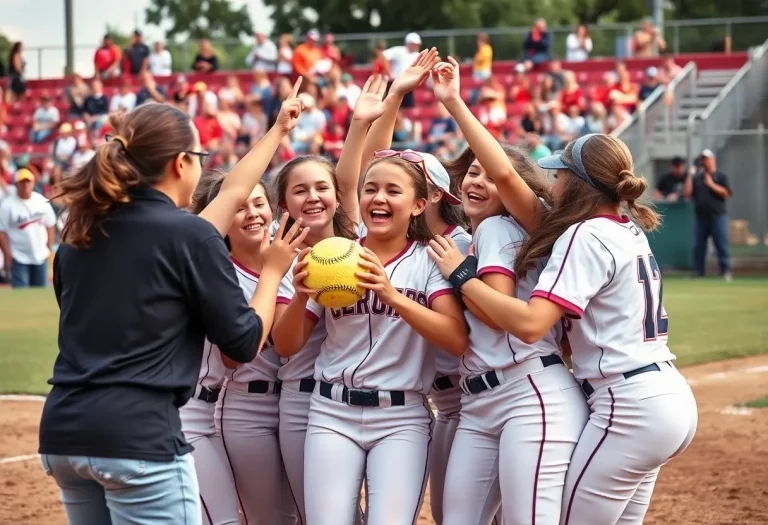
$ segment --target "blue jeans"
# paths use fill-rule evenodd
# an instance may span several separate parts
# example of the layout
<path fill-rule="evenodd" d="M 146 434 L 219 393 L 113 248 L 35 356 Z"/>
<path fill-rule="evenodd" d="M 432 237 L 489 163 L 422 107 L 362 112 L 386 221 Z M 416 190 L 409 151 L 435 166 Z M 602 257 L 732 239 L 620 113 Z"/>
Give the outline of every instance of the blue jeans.
<path fill-rule="evenodd" d="M 42 287 L 46 287 L 48 280 L 48 262 L 46 261 L 38 265 L 33 265 L 20 263 L 14 259 L 12 264 L 11 273 L 11 283 L 13 288 Z"/>
<path fill-rule="evenodd" d="M 201 525 L 202 519 L 198 484 L 192 454 L 177 456 L 170 462 L 76 456 L 48 455 L 42 454 L 41 459 L 46 474 L 52 476 L 61 490 L 61 497 L 70 525 L 154 525 L 158 524 Z"/>
<path fill-rule="evenodd" d="M 730 271 L 730 259 L 728 233 L 729 223 L 727 214 L 722 214 L 711 217 L 704 217 L 696 216 L 695 222 L 694 270 L 696 275 L 705 276 L 707 248 L 709 237 L 712 237 L 718 258 L 720 273 L 724 274 Z"/>
<path fill-rule="evenodd" d="M 34 131 L 30 131 L 30 141 L 37 144 L 43 143 L 48 136 L 50 136 L 53 130 L 51 129 L 41 129 Z"/>

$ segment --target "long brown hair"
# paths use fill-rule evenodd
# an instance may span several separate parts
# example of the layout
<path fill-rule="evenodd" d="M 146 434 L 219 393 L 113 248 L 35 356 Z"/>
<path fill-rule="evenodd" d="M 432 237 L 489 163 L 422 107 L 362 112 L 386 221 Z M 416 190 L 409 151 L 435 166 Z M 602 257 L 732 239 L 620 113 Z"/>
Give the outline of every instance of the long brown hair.
<path fill-rule="evenodd" d="M 632 156 L 625 144 L 620 140 L 610 135 L 600 134 L 591 138 L 584 144 L 581 157 L 585 170 L 592 179 L 607 186 L 611 190 L 610 194 L 601 191 L 574 174 L 566 178 L 562 194 L 558 197 L 558 202 L 539 227 L 527 238 L 518 255 L 515 266 L 515 273 L 522 278 L 536 263 L 540 258 L 550 255 L 555 242 L 569 227 L 596 215 L 599 209 L 606 206 L 622 206 L 640 227 L 648 232 L 657 228 L 660 222 L 660 218 L 653 208 L 641 198 L 647 188 L 647 181 L 643 178 L 634 175 Z M 573 162 L 572 150 L 575 141 L 571 141 L 564 150 L 563 157 L 568 164 Z"/>
<path fill-rule="evenodd" d="M 419 166 L 413 163 L 404 160 L 398 157 L 386 157 L 384 158 L 377 158 L 370 162 L 363 177 L 363 180 L 373 166 L 384 163 L 392 164 L 401 168 L 407 173 L 411 180 L 412 186 L 414 190 L 414 198 L 427 200 L 429 191 L 426 177 Z M 426 244 L 434 238 L 428 226 L 425 213 L 411 217 L 406 235 L 408 239 L 424 244 Z"/>
<path fill-rule="evenodd" d="M 109 121 L 116 134 L 126 140 L 111 140 L 99 147 L 94 157 L 78 172 L 63 180 L 60 186 L 61 192 L 54 198 L 61 200 L 68 210 L 68 217 L 62 235 L 63 242 L 82 248 L 88 247 L 95 227 L 104 233 L 102 222 L 118 205 L 130 202 L 130 189 L 142 184 L 154 185 L 162 180 L 166 166 L 180 153 L 191 149 L 194 144 L 194 136 L 189 116 L 169 105 L 149 103 L 129 112 L 111 115 Z"/>
<path fill-rule="evenodd" d="M 289 177 L 293 170 L 300 165 L 312 162 L 318 164 L 328 171 L 335 192 L 338 205 L 333 217 L 333 225 L 334 235 L 354 240 L 358 238 L 354 223 L 350 220 L 342 204 L 338 181 L 336 175 L 336 167 L 330 159 L 317 155 L 309 155 L 294 158 L 283 166 L 275 176 L 272 184 L 274 200 L 277 205 L 275 215 L 279 217 L 289 210 L 281 208 L 286 199 Z M 288 231 L 294 223 L 294 217 L 289 217 L 284 231 Z"/>
<path fill-rule="evenodd" d="M 542 171 L 530 158 L 523 149 L 503 143 L 501 146 L 517 172 L 523 180 L 533 192 L 537 198 L 543 199 L 548 205 L 552 206 L 553 202 L 550 184 Z M 456 159 L 449 161 L 443 161 L 444 166 L 448 172 L 451 182 L 451 194 L 460 195 L 463 180 L 476 157 L 468 146 Z"/>

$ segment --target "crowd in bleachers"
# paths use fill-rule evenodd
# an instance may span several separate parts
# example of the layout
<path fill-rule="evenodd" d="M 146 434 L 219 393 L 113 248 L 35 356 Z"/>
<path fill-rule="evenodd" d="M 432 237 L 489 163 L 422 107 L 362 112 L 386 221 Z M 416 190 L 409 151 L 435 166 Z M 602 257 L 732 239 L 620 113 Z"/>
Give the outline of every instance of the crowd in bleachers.
<path fill-rule="evenodd" d="M 294 47 L 290 36 L 284 34 L 276 45 L 263 33 L 256 34 L 253 49 L 246 59 L 251 72 L 218 73 L 219 61 L 210 43 L 203 39 L 188 74 L 173 74 L 172 56 L 159 41 L 150 51 L 137 30 L 125 50 L 117 47 L 108 34 L 94 54 L 94 76 L 89 81 L 74 73 L 63 88 L 27 90 L 24 80 L 7 82 L 0 107 L 0 193 L 7 191 L 13 170 L 26 165 L 39 173 L 38 182 L 42 189 L 83 164 L 110 131 L 108 116 L 151 101 L 172 103 L 190 114 L 214 166 L 229 168 L 273 123 L 295 77 L 304 77 L 301 96 L 307 108 L 295 130 L 283 143 L 275 157 L 273 168 L 300 154 L 319 153 L 338 158 L 362 81 L 371 71 L 394 77 L 409 66 L 423 45 L 417 33 L 407 34 L 403 45 L 388 48 L 382 44 L 375 46 L 370 68 L 353 67 L 336 46 L 333 35 L 310 30 L 303 43 Z M 663 66 L 631 71 L 620 61 L 610 71 L 574 73 L 566 65 L 588 60 L 592 47 L 588 28 L 582 24 L 566 39 L 567 64 L 552 56 L 552 39 L 544 20 L 536 20 L 524 41 L 519 62 L 502 64 L 493 61 L 493 50 L 487 34 L 477 35 L 477 53 L 462 72 L 463 95 L 485 126 L 500 140 L 527 145 L 536 158 L 587 132 L 608 132 L 626 120 L 657 87 L 670 81 L 680 69 L 671 56 L 664 59 Z M 449 158 L 463 149 L 464 141 L 455 123 L 429 89 L 423 88 L 411 94 L 404 102 L 393 134 L 395 143 Z M 646 54 L 652 46 L 663 50 L 663 42 L 652 25 L 645 24 L 634 37 L 636 51 Z M 15 47 L 8 61 L 23 72 L 19 45 Z"/>

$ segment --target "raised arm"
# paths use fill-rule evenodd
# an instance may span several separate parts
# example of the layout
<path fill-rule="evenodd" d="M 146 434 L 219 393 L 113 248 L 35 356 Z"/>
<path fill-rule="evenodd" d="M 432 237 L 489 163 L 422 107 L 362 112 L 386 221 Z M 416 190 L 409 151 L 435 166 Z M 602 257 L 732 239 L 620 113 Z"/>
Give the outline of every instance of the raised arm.
<path fill-rule="evenodd" d="M 267 168 L 284 137 L 295 127 L 303 107 L 297 96 L 302 81 L 300 77 L 295 84 L 292 93 L 282 104 L 276 123 L 267 133 L 235 166 L 223 182 L 220 193 L 199 215 L 212 223 L 222 236 L 226 234 L 238 209 L 248 197 L 258 183 Z"/>
<path fill-rule="evenodd" d="M 341 198 L 341 203 L 351 221 L 356 224 L 360 223 L 358 188 L 364 144 L 371 124 L 382 115 L 384 110 L 382 101 L 386 88 L 387 80 L 380 75 L 373 75 L 367 80 L 356 103 L 348 133 L 337 165 L 336 172 Z"/>
<path fill-rule="evenodd" d="M 526 231 L 531 232 L 538 227 L 545 213 L 545 207 L 519 175 L 499 143 L 473 114 L 460 96 L 459 65 L 452 57 L 448 57 L 448 62 L 441 62 L 432 70 L 433 88 L 437 99 L 442 102 L 459 126 L 475 156 L 486 171 L 493 179 L 505 208 Z"/>
<path fill-rule="evenodd" d="M 421 86 L 428 77 L 431 69 L 440 61 L 436 47 L 421 51 L 411 66 L 395 78 L 384 101 L 383 114 L 372 124 L 364 144 L 359 172 L 362 172 L 365 165 L 373 158 L 376 151 L 391 147 L 393 134 L 397 115 L 404 97 L 407 93 Z"/>

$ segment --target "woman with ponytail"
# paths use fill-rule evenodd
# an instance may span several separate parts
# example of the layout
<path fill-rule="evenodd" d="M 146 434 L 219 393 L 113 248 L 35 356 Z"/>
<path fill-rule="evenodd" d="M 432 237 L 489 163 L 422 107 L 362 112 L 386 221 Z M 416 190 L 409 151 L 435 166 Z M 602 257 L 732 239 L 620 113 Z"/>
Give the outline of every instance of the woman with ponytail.
<path fill-rule="evenodd" d="M 529 191 L 522 180 L 512 175 L 504 184 L 522 189 L 510 202 L 519 199 L 523 206 L 506 207 L 517 222 L 533 225 L 517 257 L 514 270 L 519 280 L 534 271 L 541 273 L 528 301 L 513 298 L 486 287 L 477 277 L 477 258 L 464 258 L 449 239 L 439 238 L 431 243 L 432 255 L 457 292 L 479 307 L 494 323 L 528 345 L 538 341 L 563 320 L 572 351 L 573 372 L 587 398 L 591 416 L 576 445 L 565 480 L 560 519 L 562 525 L 588 525 L 642 524 L 660 467 L 691 444 L 697 425 L 697 405 L 689 385 L 673 364 L 675 357 L 667 346 L 669 321 L 662 302 L 662 275 L 643 231 L 653 231 L 660 222 L 654 210 L 640 201 L 648 182 L 633 174 L 632 156 L 624 143 L 610 135 L 591 134 L 571 142 L 563 152 L 538 160 L 541 167 L 555 172 L 554 207 L 546 216 L 527 205 Z M 542 269 L 537 267 L 543 256 L 549 258 Z"/>
<path fill-rule="evenodd" d="M 63 182 L 59 197 L 69 213 L 54 264 L 54 289 L 60 309 L 59 350 L 41 420 L 39 450 L 45 471 L 57 482 L 70 524 L 115 523 L 151 524 L 160 523 L 201 524 L 199 489 L 190 447 L 183 434 L 178 410 L 194 395 L 206 338 L 233 362 L 250 362 L 259 352 L 271 328 L 279 282 L 296 253 L 300 221 L 288 233 L 261 249 L 262 275 L 251 301 L 245 299 L 221 233 L 228 231 L 240 206 L 248 199 L 282 139 L 294 127 L 302 108 L 295 95 L 284 103 L 281 122 L 227 175 L 216 198 L 197 216 L 179 208 L 189 207 L 207 152 L 201 150 L 198 133 L 187 115 L 166 104 L 148 104 L 110 119 L 115 134 L 80 171 Z"/>

